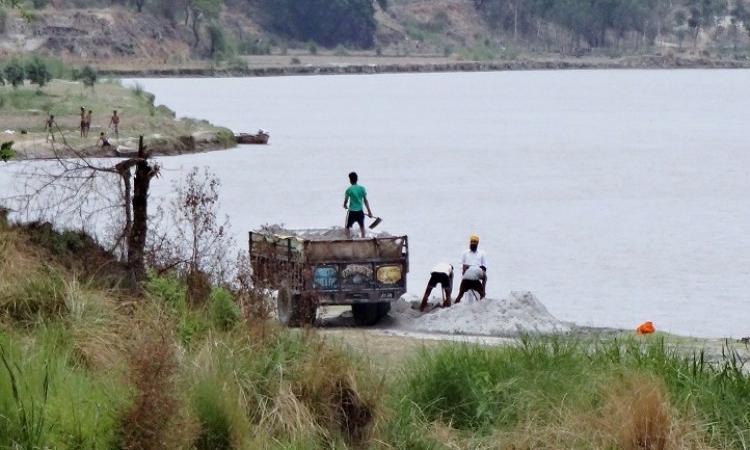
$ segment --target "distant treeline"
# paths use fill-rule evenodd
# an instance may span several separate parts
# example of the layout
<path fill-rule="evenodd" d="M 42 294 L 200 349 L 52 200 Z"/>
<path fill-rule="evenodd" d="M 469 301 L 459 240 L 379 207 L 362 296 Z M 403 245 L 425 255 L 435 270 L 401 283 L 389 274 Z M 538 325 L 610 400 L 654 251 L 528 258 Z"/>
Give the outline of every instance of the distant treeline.
<path fill-rule="evenodd" d="M 559 48 L 564 50 L 592 48 L 636 48 L 651 46 L 662 36 L 667 36 L 681 45 L 686 40 L 697 42 L 701 32 L 719 29 L 724 41 L 736 43 L 747 39 L 750 21 L 748 0 L 471 0 L 489 26 L 503 39 L 512 39 L 520 46 L 543 46 L 548 49 Z M 195 48 L 201 43 L 201 35 L 210 37 L 210 53 L 221 51 L 223 37 L 219 25 L 222 10 L 250 15 L 281 38 L 301 42 L 314 42 L 327 47 L 342 45 L 372 49 L 376 44 L 376 5 L 385 10 L 389 7 L 389 0 L 30 0 L 26 3 L 37 9 L 51 5 L 59 8 L 72 7 L 106 7 L 118 5 L 140 12 L 148 12 L 192 28 Z M 14 1 L 0 0 L 0 4 Z"/>
<path fill-rule="evenodd" d="M 559 44 L 568 36 L 575 47 L 587 46 L 592 48 L 599 47 L 653 45 L 658 36 L 673 35 L 681 42 L 687 37 L 697 40 L 700 31 L 721 27 L 725 28 L 728 35 L 735 33 L 737 38 L 742 31 L 748 32 L 749 9 L 746 0 L 520 0 L 473 0 L 475 6 L 484 16 L 489 23 L 517 39 Z M 560 36 L 561 32 L 567 36 Z"/>

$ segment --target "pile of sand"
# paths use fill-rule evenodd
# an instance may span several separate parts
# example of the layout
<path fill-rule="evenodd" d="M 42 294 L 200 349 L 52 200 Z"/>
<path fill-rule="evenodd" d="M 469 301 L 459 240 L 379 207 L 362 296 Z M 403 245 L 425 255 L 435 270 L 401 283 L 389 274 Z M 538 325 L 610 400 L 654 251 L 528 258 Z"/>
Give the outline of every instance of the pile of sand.
<path fill-rule="evenodd" d="M 512 337 L 527 333 L 547 334 L 568 332 L 572 329 L 570 325 L 555 318 L 537 298 L 529 292 L 522 293 L 512 292 L 506 299 L 493 299 L 489 298 L 479 301 L 465 301 L 449 308 L 439 308 L 423 314 L 413 308 L 411 303 L 405 299 L 395 302 L 392 306 L 391 315 L 398 327 L 406 330 L 433 333 L 463 334 Z"/>
<path fill-rule="evenodd" d="M 342 227 L 336 226 L 328 228 L 312 229 L 287 229 L 282 225 L 273 224 L 261 226 L 260 232 L 285 236 L 295 236 L 305 240 L 317 241 L 324 240 L 342 240 L 347 239 L 346 230 Z M 366 228 L 366 239 L 392 237 L 392 235 L 386 232 L 375 232 Z M 360 239 L 360 232 L 358 226 L 354 225 L 351 235 L 353 239 Z"/>

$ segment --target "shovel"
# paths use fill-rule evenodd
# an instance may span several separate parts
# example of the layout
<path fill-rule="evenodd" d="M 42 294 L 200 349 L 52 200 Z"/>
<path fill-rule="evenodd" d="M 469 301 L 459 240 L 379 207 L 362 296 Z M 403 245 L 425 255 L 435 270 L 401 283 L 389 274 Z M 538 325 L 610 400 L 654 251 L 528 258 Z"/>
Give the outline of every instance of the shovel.
<path fill-rule="evenodd" d="M 382 221 L 382 218 L 378 217 L 373 217 L 375 220 L 369 225 L 369 229 L 373 229 L 377 227 Z"/>

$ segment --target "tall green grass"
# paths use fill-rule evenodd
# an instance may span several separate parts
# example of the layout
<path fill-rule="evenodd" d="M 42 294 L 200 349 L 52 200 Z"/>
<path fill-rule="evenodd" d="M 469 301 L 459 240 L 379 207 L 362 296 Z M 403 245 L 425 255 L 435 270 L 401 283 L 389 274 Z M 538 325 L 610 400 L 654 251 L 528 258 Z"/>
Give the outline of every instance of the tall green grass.
<path fill-rule="evenodd" d="M 37 329 L 38 338 L 30 341 L 17 335 L 0 332 L 0 448 L 26 449 L 63 448 L 109 449 L 116 446 L 118 438 L 116 417 L 128 399 L 127 390 L 109 375 L 91 373 L 74 364 L 71 349 L 61 337 L 61 329 Z"/>
<path fill-rule="evenodd" d="M 575 421 L 594 422 L 591 417 L 581 417 L 581 411 L 602 411 L 616 391 L 620 395 L 614 403 L 625 404 L 628 398 L 643 395 L 650 399 L 626 414 L 630 417 L 652 413 L 670 424 L 695 423 L 706 432 L 698 439 L 706 445 L 721 448 L 746 448 L 750 438 L 750 377 L 739 354 L 728 349 L 721 360 L 710 364 L 702 352 L 685 356 L 659 338 L 645 341 L 631 339 L 590 342 L 560 337 L 525 339 L 518 345 L 507 347 L 488 347 L 465 345 L 450 345 L 435 351 L 424 351 L 405 367 L 401 387 L 396 389 L 397 397 L 395 420 L 403 423 L 391 433 L 402 443 L 411 438 L 403 429 L 417 429 L 433 422 L 448 424 L 453 428 L 485 436 L 512 431 L 534 424 L 540 429 L 550 424 Z M 618 386 L 635 386 L 633 379 L 653 380 L 655 394 L 644 394 L 634 388 L 627 392 L 618 392 Z M 671 430 L 663 430 L 662 436 L 674 437 Z M 659 399 L 661 390 L 665 391 L 663 401 Z"/>

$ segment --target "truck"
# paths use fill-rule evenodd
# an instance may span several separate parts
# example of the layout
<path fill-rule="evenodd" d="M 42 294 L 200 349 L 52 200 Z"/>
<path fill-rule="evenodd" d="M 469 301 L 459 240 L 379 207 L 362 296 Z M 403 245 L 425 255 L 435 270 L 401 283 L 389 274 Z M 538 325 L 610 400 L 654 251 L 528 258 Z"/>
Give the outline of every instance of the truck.
<path fill-rule="evenodd" d="M 390 311 L 391 302 L 399 299 L 407 292 L 407 276 L 409 269 L 408 236 L 383 236 L 356 240 L 331 237 L 327 230 L 265 230 L 249 232 L 249 257 L 255 286 L 277 291 L 277 309 L 279 321 L 288 326 L 302 326 L 315 324 L 318 307 L 329 305 L 350 305 L 355 323 L 364 326 L 374 325 Z"/>

